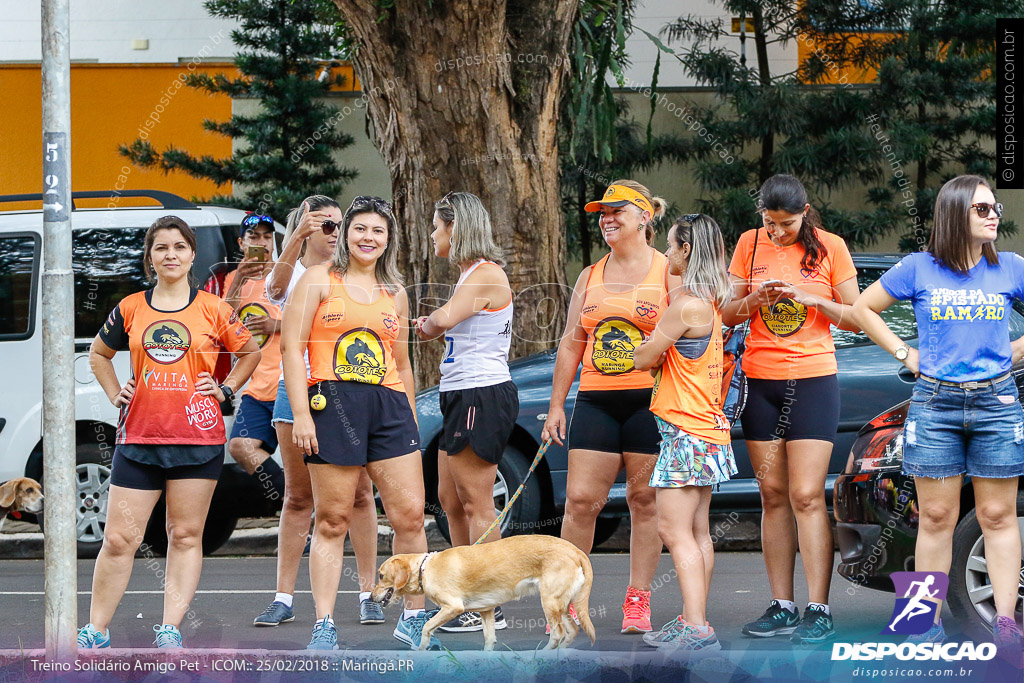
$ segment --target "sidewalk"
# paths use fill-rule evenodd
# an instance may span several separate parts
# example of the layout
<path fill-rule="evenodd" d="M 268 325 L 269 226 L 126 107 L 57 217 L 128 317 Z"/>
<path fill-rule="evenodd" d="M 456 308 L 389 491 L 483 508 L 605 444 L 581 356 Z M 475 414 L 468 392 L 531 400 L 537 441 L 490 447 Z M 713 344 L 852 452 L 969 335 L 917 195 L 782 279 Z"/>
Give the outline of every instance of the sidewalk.
<path fill-rule="evenodd" d="M 262 555 L 276 555 L 278 527 L 277 518 L 246 518 L 239 520 L 235 531 L 227 543 L 215 552 L 214 556 Z M 711 532 L 717 550 L 760 550 L 759 531 L 760 513 L 712 514 Z M 43 555 L 43 536 L 36 525 L 9 519 L 0 533 L 0 559 L 41 559 Z M 629 519 L 624 519 L 613 536 L 597 548 L 596 552 L 629 552 Z M 430 551 L 447 549 L 449 545 L 439 531 L 432 517 L 428 516 L 425 524 L 428 544 Z M 378 531 L 378 552 L 383 556 L 391 555 L 391 530 L 382 516 Z M 352 553 L 351 544 L 346 540 L 346 553 Z"/>

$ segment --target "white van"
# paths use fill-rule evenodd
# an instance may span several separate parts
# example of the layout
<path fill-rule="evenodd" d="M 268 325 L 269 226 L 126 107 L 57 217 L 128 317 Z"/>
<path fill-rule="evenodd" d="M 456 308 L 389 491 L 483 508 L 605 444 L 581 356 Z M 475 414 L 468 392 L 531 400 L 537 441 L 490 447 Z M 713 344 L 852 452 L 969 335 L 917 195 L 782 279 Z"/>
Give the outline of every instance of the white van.
<path fill-rule="evenodd" d="M 77 524 L 79 556 L 95 556 L 101 545 L 107 510 L 107 491 L 118 415 L 90 370 L 88 348 L 109 312 L 125 295 L 149 287 L 142 270 L 144 232 L 157 218 L 170 214 L 180 217 L 196 230 L 197 252 L 191 275 L 199 287 L 214 271 L 224 271 L 241 258 L 237 243 L 239 225 L 246 213 L 238 209 L 197 205 L 171 193 L 148 190 L 115 192 L 74 192 L 71 217 L 73 246 L 76 426 Z M 6 390 L 0 392 L 0 482 L 25 475 L 43 482 L 42 435 L 42 317 L 47 313 L 41 308 L 42 229 L 41 195 L 0 195 L 0 209 L 13 203 L 35 206 L 26 210 L 0 211 L 0 363 L 7 375 Z M 273 515 L 282 502 L 267 500 L 251 478 L 226 455 L 226 463 L 212 502 L 203 539 L 204 552 L 209 553 L 227 541 L 239 517 Z M 163 502 L 159 503 L 146 533 L 146 541 L 159 553 L 167 548 Z M 129 355 L 121 352 L 113 358 L 119 379 L 130 377 Z M 278 226 L 278 246 L 284 233 Z M 25 514 L 27 521 L 43 522 Z"/>

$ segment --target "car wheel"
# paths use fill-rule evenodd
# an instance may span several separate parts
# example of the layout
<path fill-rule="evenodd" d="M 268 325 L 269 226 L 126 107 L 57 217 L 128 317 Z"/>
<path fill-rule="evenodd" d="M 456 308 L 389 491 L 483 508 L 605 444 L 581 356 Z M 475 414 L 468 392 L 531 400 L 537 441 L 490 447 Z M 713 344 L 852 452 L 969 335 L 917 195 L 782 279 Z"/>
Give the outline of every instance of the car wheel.
<path fill-rule="evenodd" d="M 975 638 L 989 640 L 996 613 L 992 588 L 987 569 L 984 540 L 975 510 L 971 510 L 956 527 L 953 536 L 953 551 L 948 594 L 947 598 L 952 611 L 957 617 L 964 631 Z M 1015 617 L 1020 623 L 1024 601 L 1024 562 L 1022 562 L 1022 570 L 1018 578 L 1018 588 L 1015 609 Z M 1017 497 L 1017 524 L 1024 539 L 1024 491 Z"/>
<path fill-rule="evenodd" d="M 502 521 L 500 527 L 501 537 L 531 534 L 538 530 L 541 507 L 541 489 L 533 473 L 516 502 Z M 497 471 L 493 491 L 495 514 L 500 514 L 509 499 L 526 477 L 531 460 L 514 446 L 507 445 Z M 434 518 L 439 531 L 450 544 L 451 538 L 446 514 L 437 514 Z"/>
<path fill-rule="evenodd" d="M 93 558 L 97 556 L 102 545 L 107 513 L 110 479 L 110 458 L 105 455 L 103 447 L 96 443 L 83 443 L 76 447 L 75 493 L 77 553 L 79 558 Z M 41 513 L 36 520 L 43 531 L 44 519 Z"/>
<path fill-rule="evenodd" d="M 202 543 L 204 555 L 209 555 L 226 543 L 235 529 L 237 522 L 237 517 L 227 514 L 221 509 L 211 508 L 204 527 Z M 166 514 L 165 499 L 161 497 L 154 509 L 145 532 L 143 552 L 147 549 L 156 556 L 166 556 L 168 541 L 166 530 Z"/>

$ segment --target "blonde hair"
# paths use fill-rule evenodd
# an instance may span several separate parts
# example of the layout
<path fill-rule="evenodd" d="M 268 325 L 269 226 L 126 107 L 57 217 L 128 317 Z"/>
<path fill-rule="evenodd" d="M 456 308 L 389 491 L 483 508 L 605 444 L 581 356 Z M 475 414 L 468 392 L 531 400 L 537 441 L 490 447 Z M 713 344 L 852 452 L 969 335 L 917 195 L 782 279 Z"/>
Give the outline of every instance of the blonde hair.
<path fill-rule="evenodd" d="M 345 213 L 330 270 L 343 276 L 349 268 L 350 256 L 348 249 L 347 234 L 355 216 L 370 213 L 378 215 L 385 219 L 388 231 L 387 240 L 384 252 L 377 260 L 375 266 L 375 276 L 379 284 L 393 296 L 402 288 L 402 280 L 397 265 L 397 226 L 390 203 L 378 197 L 357 196 Z"/>
<path fill-rule="evenodd" d="M 650 202 L 654 210 L 654 214 L 651 220 L 645 226 L 645 235 L 648 245 L 653 244 L 655 233 L 654 224 L 665 215 L 667 206 L 666 201 L 660 197 L 653 196 L 650 190 L 645 186 L 633 180 L 627 179 L 614 180 L 610 185 L 620 185 L 626 187 L 639 193 Z"/>
<path fill-rule="evenodd" d="M 471 193 L 450 193 L 436 203 L 434 208 L 442 222 L 451 227 L 451 248 L 449 254 L 449 260 L 456 265 L 474 261 L 481 258 L 504 266 L 503 253 L 499 246 L 495 243 L 489 214 L 480 199 Z"/>
<path fill-rule="evenodd" d="M 301 221 L 306 212 L 306 206 L 308 206 L 310 211 L 316 211 L 331 207 L 338 208 L 340 212 L 340 207 L 335 200 L 327 196 L 318 194 L 307 197 L 298 207 L 291 210 L 287 217 L 285 234 L 282 244 L 287 244 L 289 240 Z M 300 247 L 299 258 L 303 257 L 306 249 L 306 242 L 304 241 Z"/>
<path fill-rule="evenodd" d="M 692 214 L 678 218 L 675 224 L 675 246 L 681 247 L 685 244 L 690 244 L 691 248 L 688 264 L 681 283 L 691 294 L 712 304 L 718 309 L 729 303 L 733 297 L 733 290 L 726 265 L 724 241 L 718 224 L 709 216 L 702 214 Z"/>

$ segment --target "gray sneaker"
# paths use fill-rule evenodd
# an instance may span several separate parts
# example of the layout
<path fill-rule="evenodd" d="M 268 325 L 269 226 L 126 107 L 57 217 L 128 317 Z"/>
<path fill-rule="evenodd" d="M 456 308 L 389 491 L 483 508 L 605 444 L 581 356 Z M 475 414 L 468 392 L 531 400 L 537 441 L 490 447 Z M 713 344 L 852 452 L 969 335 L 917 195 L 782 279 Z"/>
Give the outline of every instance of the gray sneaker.
<path fill-rule="evenodd" d="M 364 625 L 371 624 L 379 624 L 385 622 L 385 618 L 383 608 L 380 603 L 376 603 L 369 599 L 360 601 L 359 608 L 359 623 Z"/>
<path fill-rule="evenodd" d="M 293 609 L 278 601 L 274 601 L 258 616 L 254 620 L 253 625 L 259 627 L 274 627 L 282 623 L 294 621 Z"/>

